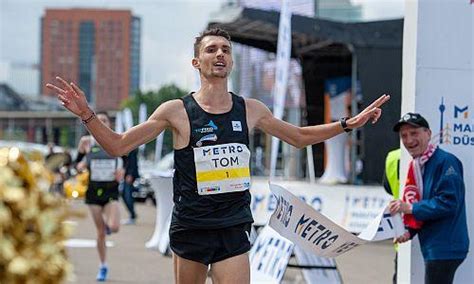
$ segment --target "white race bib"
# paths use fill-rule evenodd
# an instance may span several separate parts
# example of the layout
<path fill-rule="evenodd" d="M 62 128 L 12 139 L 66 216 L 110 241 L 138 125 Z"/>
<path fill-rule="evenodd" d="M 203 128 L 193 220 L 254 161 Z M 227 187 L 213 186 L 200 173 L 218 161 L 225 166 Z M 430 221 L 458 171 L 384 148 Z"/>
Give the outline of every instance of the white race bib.
<path fill-rule="evenodd" d="M 199 195 L 208 195 L 242 191 L 249 190 L 250 186 L 250 171 L 249 167 L 250 159 L 250 151 L 246 145 L 238 143 L 231 143 L 218 145 L 194 148 L 194 156 L 196 171 L 197 189 Z"/>
<path fill-rule="evenodd" d="M 100 182 L 106 182 L 115 181 L 116 161 L 115 159 L 92 159 L 90 164 L 91 174 L 91 181 Z"/>

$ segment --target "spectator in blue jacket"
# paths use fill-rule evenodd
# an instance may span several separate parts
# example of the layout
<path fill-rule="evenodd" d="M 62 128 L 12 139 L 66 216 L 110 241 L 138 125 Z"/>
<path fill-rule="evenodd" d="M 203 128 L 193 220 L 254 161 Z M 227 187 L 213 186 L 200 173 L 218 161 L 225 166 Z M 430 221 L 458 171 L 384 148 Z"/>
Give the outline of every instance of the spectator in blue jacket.
<path fill-rule="evenodd" d="M 419 185 L 421 189 L 421 200 L 412 203 L 394 199 L 389 206 L 391 213 L 412 214 L 416 221 L 422 222 L 421 228 L 411 231 L 395 241 L 399 243 L 406 242 L 418 233 L 421 249 L 425 263 L 425 283 L 452 283 L 457 269 L 466 257 L 469 246 L 469 241 L 465 209 L 465 186 L 463 178 L 463 165 L 456 156 L 430 144 L 431 134 L 428 122 L 418 113 L 408 113 L 402 117 L 394 127 L 394 131 L 398 132 L 405 147 L 414 160 L 419 159 L 426 154 L 429 148 L 433 149 L 428 155 L 428 159 L 424 161 L 421 171 L 421 181 Z"/>

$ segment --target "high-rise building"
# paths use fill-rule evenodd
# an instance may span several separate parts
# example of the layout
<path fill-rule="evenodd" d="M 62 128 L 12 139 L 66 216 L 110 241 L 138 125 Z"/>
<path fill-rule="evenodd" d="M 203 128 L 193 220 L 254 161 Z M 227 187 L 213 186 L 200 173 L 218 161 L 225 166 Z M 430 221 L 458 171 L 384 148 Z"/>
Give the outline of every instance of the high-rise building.
<path fill-rule="evenodd" d="M 54 81 L 55 76 L 61 75 L 68 80 L 77 82 L 86 95 L 89 102 L 98 110 L 118 110 L 121 101 L 129 97 L 139 88 L 140 72 L 140 18 L 133 16 L 130 10 L 86 9 L 75 9 L 47 9 L 41 23 L 41 92 L 46 95 L 51 95 L 51 91 L 45 88 L 45 83 Z"/>

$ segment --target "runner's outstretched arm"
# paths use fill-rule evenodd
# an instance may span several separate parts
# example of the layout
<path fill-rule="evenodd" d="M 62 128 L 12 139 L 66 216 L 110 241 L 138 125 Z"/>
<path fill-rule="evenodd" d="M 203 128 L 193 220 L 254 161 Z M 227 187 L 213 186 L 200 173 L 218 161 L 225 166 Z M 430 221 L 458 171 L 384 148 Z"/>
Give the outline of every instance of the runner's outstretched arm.
<path fill-rule="evenodd" d="M 302 148 L 308 145 L 317 144 L 344 132 L 340 122 L 336 122 L 314 126 L 298 127 L 274 117 L 268 107 L 258 100 L 248 99 L 246 101 L 248 111 L 247 112 L 249 127 L 251 129 L 255 127 L 292 145 L 298 148 Z M 346 123 L 349 129 L 353 129 L 361 127 L 369 121 L 376 123 L 381 115 L 381 106 L 390 99 L 390 95 L 382 95 L 366 108 L 354 117 L 347 119 Z"/>
<path fill-rule="evenodd" d="M 64 107 L 84 121 L 88 130 L 95 139 L 104 149 L 109 154 L 113 156 L 123 156 L 140 145 L 149 142 L 158 136 L 166 127 L 171 127 L 167 117 L 173 113 L 182 103 L 177 100 L 167 102 L 158 107 L 148 120 L 127 130 L 125 133 L 116 133 L 96 118 L 94 113 L 89 106 L 83 91 L 74 83 L 69 83 L 60 77 L 55 77 L 59 82 L 58 86 L 53 84 L 47 84 L 46 86 L 55 92 L 59 100 Z"/>

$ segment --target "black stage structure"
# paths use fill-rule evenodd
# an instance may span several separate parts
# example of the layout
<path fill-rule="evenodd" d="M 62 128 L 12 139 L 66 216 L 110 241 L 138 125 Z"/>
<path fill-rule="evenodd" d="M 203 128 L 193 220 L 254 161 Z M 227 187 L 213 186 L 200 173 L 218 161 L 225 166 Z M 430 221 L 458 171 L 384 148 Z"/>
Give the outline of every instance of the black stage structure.
<path fill-rule="evenodd" d="M 324 83 L 327 78 L 342 76 L 352 76 L 353 80 L 359 80 L 363 99 L 360 110 L 382 94 L 386 93 L 391 95 L 391 100 L 383 108 L 383 116 L 376 125 L 367 126 L 357 133 L 362 143 L 357 154 L 362 160 L 364 165 L 362 179 L 364 183 L 380 183 L 383 175 L 385 154 L 390 150 L 399 147 L 399 136 L 392 131 L 392 126 L 399 119 L 401 110 L 402 47 L 403 29 L 403 19 L 388 20 L 372 22 L 346 23 L 292 15 L 292 47 L 291 56 L 299 60 L 302 66 L 307 108 L 305 118 L 309 126 L 324 123 Z M 276 52 L 278 35 L 279 12 L 247 8 L 225 10 L 208 24 L 208 28 L 221 27 L 230 33 L 233 42 L 250 46 L 271 52 Z M 324 142 L 313 146 L 314 160 L 316 176 L 321 176 L 324 168 Z"/>

